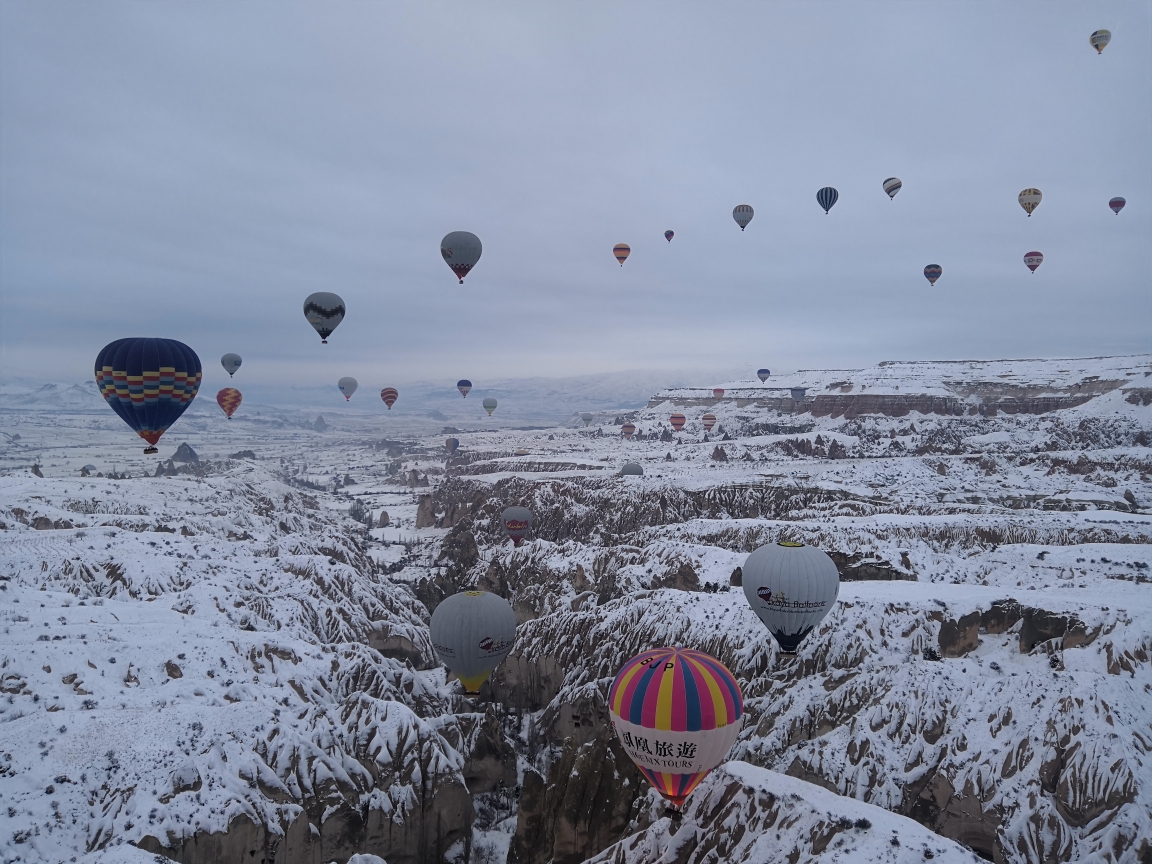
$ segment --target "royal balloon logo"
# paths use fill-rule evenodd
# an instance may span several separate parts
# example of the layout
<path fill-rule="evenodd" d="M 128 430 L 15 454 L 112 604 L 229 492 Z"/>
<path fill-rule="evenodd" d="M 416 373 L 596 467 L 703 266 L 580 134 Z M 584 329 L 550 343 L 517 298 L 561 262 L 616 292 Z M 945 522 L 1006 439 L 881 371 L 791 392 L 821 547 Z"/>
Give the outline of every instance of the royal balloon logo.
<path fill-rule="evenodd" d="M 482 639 L 479 644 L 479 648 L 482 650 L 487 651 L 491 650 L 494 640 L 489 637 L 488 638 Z"/>
<path fill-rule="evenodd" d="M 478 647 L 481 651 L 491 653 L 503 652 L 511 649 L 514 640 L 502 639 L 494 639 L 491 637 L 485 637 L 478 642 Z"/>
<path fill-rule="evenodd" d="M 760 587 L 757 591 L 757 596 L 762 600 L 766 602 L 770 601 L 772 595 L 772 591 L 766 587 Z"/>

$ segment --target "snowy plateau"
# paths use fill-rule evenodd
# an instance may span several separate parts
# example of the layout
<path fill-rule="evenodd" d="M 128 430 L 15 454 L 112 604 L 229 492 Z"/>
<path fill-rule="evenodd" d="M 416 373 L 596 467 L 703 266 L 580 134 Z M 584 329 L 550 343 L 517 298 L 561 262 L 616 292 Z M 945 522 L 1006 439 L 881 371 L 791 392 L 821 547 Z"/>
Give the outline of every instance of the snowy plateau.
<path fill-rule="evenodd" d="M 366 401 L 278 409 L 250 400 L 227 422 L 204 391 L 151 457 L 88 385 L 5 388 L 0 418 L 0 862 L 355 864 L 578 864 L 723 864 L 727 862 L 1103 862 L 1152 864 L 1152 360 L 1149 356 L 1064 360 L 898 363 L 753 380 L 656 392 L 642 409 L 597 409 L 587 429 L 577 415 L 544 428 L 511 428 L 506 396 L 494 419 L 405 419 Z M 727 761 L 690 796 L 676 824 L 613 739 L 604 699 L 617 668 L 638 651 L 674 643 L 715 654 L 737 675 L 747 703 L 742 732 Z M 761 543 L 797 539 L 828 551 L 842 574 L 838 604 L 793 658 L 782 656 L 738 588 L 744 557 Z M 443 597 L 474 585 L 509 599 L 519 622 L 516 647 L 475 700 L 466 698 L 431 651 L 429 616 Z M 497 522 L 506 504 L 530 506 L 536 521 L 528 542 L 514 550 Z M 619 476 L 625 461 L 642 464 L 644 476 Z M 677 410 L 688 418 L 679 434 L 667 422 Z M 709 435 L 700 423 L 708 411 L 719 420 Z M 451 410 L 480 413 L 472 398 Z M 448 458 L 444 437 L 461 441 Z"/>

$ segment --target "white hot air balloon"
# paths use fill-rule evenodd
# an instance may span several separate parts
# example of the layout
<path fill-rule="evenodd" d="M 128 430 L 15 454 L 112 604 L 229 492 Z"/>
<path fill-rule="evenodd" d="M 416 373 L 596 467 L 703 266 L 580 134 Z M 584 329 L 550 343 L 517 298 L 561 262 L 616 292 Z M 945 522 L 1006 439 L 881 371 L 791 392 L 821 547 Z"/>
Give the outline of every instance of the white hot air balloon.
<path fill-rule="evenodd" d="M 743 231 L 754 217 L 754 209 L 749 205 L 739 205 L 733 209 L 733 218 Z"/>
<path fill-rule="evenodd" d="M 501 522 L 505 532 L 517 547 L 521 545 L 526 535 L 531 528 L 533 520 L 532 512 L 527 508 L 518 506 L 512 506 L 504 509 L 501 516 Z"/>
<path fill-rule="evenodd" d="M 902 187 L 902 182 L 899 178 L 893 177 L 889 177 L 883 181 L 883 190 L 892 200 L 896 195 Z"/>
<path fill-rule="evenodd" d="M 620 472 L 621 476 L 643 476 L 643 467 L 637 463 L 633 462 L 630 462 L 623 465 Z"/>
<path fill-rule="evenodd" d="M 338 388 L 348 402 L 358 387 L 358 383 L 356 379 L 346 375 L 338 380 Z"/>
<path fill-rule="evenodd" d="M 584 413 L 580 415 L 585 427 L 588 427 L 594 419 L 593 415 L 590 413 Z"/>
<path fill-rule="evenodd" d="M 475 694 L 494 669 L 512 650 L 516 636 L 516 617 L 508 602 L 495 594 L 472 589 L 449 596 L 436 607 L 430 622 L 430 637 L 438 657 L 460 680 L 467 693 Z"/>
<path fill-rule="evenodd" d="M 306 298 L 303 309 L 307 321 L 316 331 L 320 335 L 323 344 L 327 344 L 327 338 L 339 325 L 346 314 L 346 307 L 341 297 L 331 292 L 315 292 Z"/>
<path fill-rule="evenodd" d="M 239 354 L 231 353 L 226 353 L 221 358 L 221 363 L 223 367 L 228 373 L 232 377 L 237 370 L 242 366 L 242 359 Z"/>
<path fill-rule="evenodd" d="M 762 546 L 749 555 L 742 568 L 742 584 L 748 603 L 773 635 L 784 653 L 795 653 L 800 642 L 829 612 L 837 599 L 839 587 L 839 575 L 835 564 L 827 554 L 816 548 L 793 542 L 780 542 Z"/>
<path fill-rule="evenodd" d="M 483 400 L 482 405 L 490 417 L 499 405 L 496 399 L 492 397 L 488 397 Z"/>
<path fill-rule="evenodd" d="M 482 245 L 480 240 L 474 233 L 463 231 L 454 231 L 446 235 L 441 242 L 441 255 L 462 285 L 465 278 L 481 257 L 482 251 Z"/>

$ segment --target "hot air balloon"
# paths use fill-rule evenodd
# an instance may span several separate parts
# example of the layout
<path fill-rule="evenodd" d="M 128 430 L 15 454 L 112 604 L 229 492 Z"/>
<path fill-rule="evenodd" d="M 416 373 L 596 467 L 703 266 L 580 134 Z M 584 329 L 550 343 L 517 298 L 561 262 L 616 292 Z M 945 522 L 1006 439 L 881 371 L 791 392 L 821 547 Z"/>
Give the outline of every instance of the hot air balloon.
<path fill-rule="evenodd" d="M 466 379 L 462 379 L 457 382 L 457 389 L 465 399 L 472 388 L 472 382 Z"/>
<path fill-rule="evenodd" d="M 519 547 L 522 543 L 532 524 L 533 518 L 531 511 L 525 507 L 513 506 L 504 509 L 501 518 L 501 522 L 505 532 L 513 542 L 514 546 Z"/>
<path fill-rule="evenodd" d="M 762 546 L 749 555 L 742 569 L 743 590 L 751 607 L 773 635 L 784 653 L 795 653 L 800 642 L 830 611 L 838 596 L 839 576 L 835 563 L 821 550 L 799 543 L 786 541 Z"/>
<path fill-rule="evenodd" d="M 621 268 L 630 254 L 630 245 L 623 243 L 618 243 L 613 248 L 613 255 L 620 264 Z"/>
<path fill-rule="evenodd" d="M 450 456 L 455 453 L 459 446 L 459 440 L 453 437 L 451 437 L 445 440 L 445 446 Z"/>
<path fill-rule="evenodd" d="M 706 413 L 701 420 L 703 426 L 706 432 L 710 432 L 717 423 L 717 419 L 715 415 L 710 413 Z"/>
<path fill-rule="evenodd" d="M 348 402 L 358 387 L 358 383 L 356 379 L 350 376 L 346 376 L 339 379 L 337 383 L 340 391 L 345 397 Z"/>
<path fill-rule="evenodd" d="M 1126 199 L 1122 197 L 1115 197 L 1109 200 L 1109 206 L 1117 216 L 1122 209 L 1123 209 L 1126 203 Z"/>
<path fill-rule="evenodd" d="M 761 382 L 761 383 L 765 382 L 770 375 L 770 370 L 766 368 L 762 368 L 757 371 L 757 376 Z"/>
<path fill-rule="evenodd" d="M 238 408 L 242 401 L 242 396 L 239 390 L 232 388 L 223 388 L 216 394 L 216 401 L 230 421 L 232 415 Z"/>
<path fill-rule="evenodd" d="M 733 209 L 732 214 L 733 218 L 743 231 L 754 217 L 754 209 L 749 205 L 738 205 Z"/>
<path fill-rule="evenodd" d="M 1018 197 L 1019 204 L 1026 212 L 1029 218 L 1042 201 L 1042 194 L 1040 190 L 1033 188 L 1029 188 L 1021 191 Z"/>
<path fill-rule="evenodd" d="M 482 405 L 490 417 L 498 405 L 496 398 L 488 397 L 483 400 Z"/>
<path fill-rule="evenodd" d="M 516 616 L 508 602 L 499 596 L 483 591 L 465 591 L 446 597 L 434 610 L 430 624 L 430 635 L 434 650 L 441 661 L 459 678 L 467 693 L 475 694 L 494 669 L 512 650 L 516 636 Z"/>
<path fill-rule="evenodd" d="M 790 389 L 790 394 L 793 401 L 799 402 L 804 400 L 807 388 L 803 387 L 794 387 Z"/>
<path fill-rule="evenodd" d="M 621 476 L 643 476 L 643 468 L 638 463 L 632 462 L 624 464 L 621 469 Z"/>
<path fill-rule="evenodd" d="M 675 432 L 680 432 L 683 428 L 686 422 L 686 418 L 684 414 L 678 412 L 671 415 L 669 421 Z"/>
<path fill-rule="evenodd" d="M 1024 262 L 1033 274 L 1043 261 L 1044 257 L 1042 253 L 1038 251 L 1032 251 L 1025 254 L 1024 258 Z"/>
<path fill-rule="evenodd" d="M 202 368 L 199 358 L 191 348 L 175 340 L 159 338 L 125 338 L 109 343 L 98 354 L 94 367 L 95 379 L 101 394 L 116 413 L 150 445 L 144 452 L 148 454 L 159 452 L 155 446 L 162 435 L 182 414 L 197 394 L 202 379 Z"/>
<path fill-rule="evenodd" d="M 581 419 L 583 422 L 585 427 L 588 427 L 594 418 L 591 413 L 584 413 L 581 415 Z"/>
<path fill-rule="evenodd" d="M 445 235 L 441 242 L 441 254 L 447 264 L 462 284 L 465 277 L 480 259 L 482 252 L 482 245 L 480 239 L 474 234 L 464 231 L 456 231 Z"/>
<path fill-rule="evenodd" d="M 816 197 L 819 204 L 825 211 L 827 215 L 830 210 L 838 200 L 838 192 L 834 187 L 826 186 L 817 191 Z"/>
<path fill-rule="evenodd" d="M 624 437 L 630 439 L 637 429 L 633 423 L 624 423 L 621 428 L 621 432 Z"/>
<path fill-rule="evenodd" d="M 674 236 L 674 231 L 670 230 L 666 230 L 664 233 L 665 239 L 670 243 Z"/>
<path fill-rule="evenodd" d="M 739 685 L 730 671 L 716 658 L 695 650 L 672 647 L 649 650 L 630 659 L 620 669 L 609 691 L 609 705 L 612 724 L 624 749 L 656 791 L 674 807 L 680 807 L 695 787 L 715 768 L 725 760 L 740 732 L 744 705 Z"/>
<path fill-rule="evenodd" d="M 329 292 L 315 292 L 306 298 L 303 309 L 307 321 L 321 337 L 323 344 L 327 344 L 327 338 L 332 333 L 345 317 L 346 311 L 344 301 L 336 294 Z"/>
<path fill-rule="evenodd" d="M 231 353 L 226 353 L 221 358 L 221 364 L 231 377 L 232 377 L 242 364 L 242 359 L 239 354 Z"/>
<path fill-rule="evenodd" d="M 887 193 L 890 199 L 894 199 L 895 195 L 899 192 L 902 187 L 902 182 L 899 178 L 893 177 L 889 177 L 883 181 L 883 189 L 885 193 Z"/>
<path fill-rule="evenodd" d="M 939 279 L 942 274 L 942 266 L 935 264 L 929 264 L 924 269 L 924 275 L 933 286 L 938 279 Z"/>
<path fill-rule="evenodd" d="M 1093 32 L 1090 37 L 1090 45 L 1096 49 L 1099 55 L 1109 43 L 1111 39 L 1111 32 L 1105 29 L 1101 29 Z"/>
<path fill-rule="evenodd" d="M 387 387 L 381 390 L 380 395 L 382 400 L 388 409 L 389 411 L 392 406 L 397 400 L 399 394 L 395 388 Z"/>
<path fill-rule="evenodd" d="M 719 400 L 723 398 L 725 391 L 723 388 L 714 388 L 712 392 L 714 399 Z"/>

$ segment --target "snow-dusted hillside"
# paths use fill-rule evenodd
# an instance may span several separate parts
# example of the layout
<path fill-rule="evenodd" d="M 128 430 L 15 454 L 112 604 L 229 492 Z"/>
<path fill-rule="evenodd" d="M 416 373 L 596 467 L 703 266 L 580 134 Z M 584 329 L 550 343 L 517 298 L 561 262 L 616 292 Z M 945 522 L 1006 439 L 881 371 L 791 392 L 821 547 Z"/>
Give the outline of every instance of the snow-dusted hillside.
<path fill-rule="evenodd" d="M 751 400 L 659 394 L 650 408 L 549 429 L 459 433 L 460 451 L 447 461 L 442 437 L 396 419 L 337 418 L 323 433 L 290 412 L 229 422 L 208 412 L 188 415 L 164 439 L 159 466 L 114 416 L 66 406 L 0 418 L 0 861 L 99 859 L 130 843 L 189 864 L 220 860 L 341 861 L 360 851 L 397 861 L 559 862 L 758 861 L 775 855 L 860 861 L 972 860 L 968 851 L 1006 862 L 1097 860 L 1136 864 L 1152 856 L 1152 583 L 1152 406 L 1133 396 L 1147 357 L 973 366 L 905 363 L 890 389 L 966 400 L 955 380 L 1008 381 L 1019 399 L 1050 395 L 1099 376 L 1073 407 L 1033 412 L 823 414 Z M 603 702 L 610 677 L 631 653 L 672 642 L 716 653 L 742 681 L 748 713 L 732 762 L 692 797 L 676 834 L 611 737 Z M 793 660 L 782 658 L 732 582 L 751 548 L 787 536 L 827 549 L 842 572 L 840 603 Z M 465 701 L 432 656 L 426 623 L 440 598 L 474 584 L 508 597 L 520 622 L 517 647 L 476 702 Z M 506 503 L 528 504 L 537 517 L 532 541 L 515 551 L 501 537 L 495 517 Z M 639 430 L 630 442 L 609 421 L 628 418 Z M 677 405 L 689 421 L 674 435 L 666 420 Z M 186 440 L 200 461 L 167 461 Z M 618 477 L 625 460 L 643 464 L 645 477 Z M 706 410 L 720 419 L 710 436 L 700 426 Z"/>

